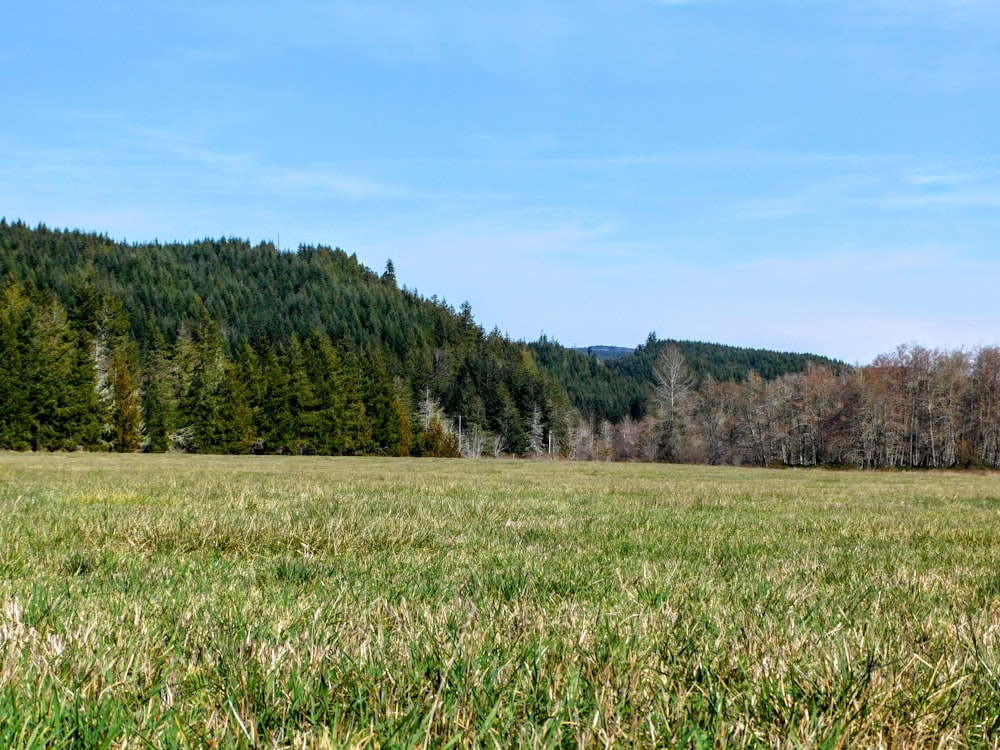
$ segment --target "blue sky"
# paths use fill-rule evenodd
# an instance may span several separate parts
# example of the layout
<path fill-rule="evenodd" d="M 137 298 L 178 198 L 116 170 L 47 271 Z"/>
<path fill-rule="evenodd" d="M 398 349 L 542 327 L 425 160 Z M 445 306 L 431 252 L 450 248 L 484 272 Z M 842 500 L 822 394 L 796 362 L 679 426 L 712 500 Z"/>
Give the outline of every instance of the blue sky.
<path fill-rule="evenodd" d="M 379 0 L 326 2 L 39 0 L 8 4 L 0 50 L 0 216 L 138 241 L 230 236 L 342 247 L 379 272 L 391 256 L 402 284 L 458 305 L 468 299 L 479 323 L 531 341 L 543 333 L 568 345 L 637 345 L 647 334 L 825 354 L 861 364 L 908 342 L 950 349 L 1000 343 L 1000 4 L 992 0 L 594 0 L 487 3 Z"/>

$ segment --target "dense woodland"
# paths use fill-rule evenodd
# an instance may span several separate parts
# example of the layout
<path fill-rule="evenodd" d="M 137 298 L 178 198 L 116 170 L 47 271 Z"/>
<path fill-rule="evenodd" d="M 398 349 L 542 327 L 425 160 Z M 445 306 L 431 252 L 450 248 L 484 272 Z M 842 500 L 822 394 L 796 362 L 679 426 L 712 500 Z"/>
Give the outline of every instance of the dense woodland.
<path fill-rule="evenodd" d="M 479 327 L 467 302 L 458 309 L 398 284 L 391 260 L 380 275 L 339 249 L 303 247 L 293 254 L 235 239 L 166 244 L 129 244 L 78 231 L 58 231 L 1 220 L 0 225 L 0 448 L 23 450 L 92 450 L 443 456 L 521 455 L 585 459 L 881 467 L 1000 466 L 1000 350 L 942 353 L 907 347 L 858 369 L 825 358 L 683 341 L 660 341 L 654 334 L 627 356 L 606 361 L 544 338 L 529 345 Z"/>

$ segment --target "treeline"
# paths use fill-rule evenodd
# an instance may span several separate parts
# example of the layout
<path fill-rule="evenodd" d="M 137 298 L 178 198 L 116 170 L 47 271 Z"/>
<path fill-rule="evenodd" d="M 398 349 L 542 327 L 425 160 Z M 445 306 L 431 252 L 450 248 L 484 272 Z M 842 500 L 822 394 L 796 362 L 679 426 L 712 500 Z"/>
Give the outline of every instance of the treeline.
<path fill-rule="evenodd" d="M 603 359 L 583 351 L 564 347 L 544 337 L 528 345 L 540 366 L 550 373 L 566 390 L 572 403 L 589 419 L 598 422 L 609 421 L 616 424 L 626 417 L 641 421 L 647 414 L 655 361 L 666 346 L 676 348 L 685 358 L 687 368 L 696 385 L 711 380 L 718 382 L 741 382 L 754 373 L 768 380 L 804 371 L 810 367 L 820 365 L 838 373 L 851 369 L 843 363 L 817 355 L 780 352 L 689 341 L 659 340 L 653 331 L 644 343 L 625 356 Z"/>
<path fill-rule="evenodd" d="M 446 302 L 398 286 L 391 260 L 379 275 L 339 249 L 303 247 L 293 254 L 235 239 L 166 244 L 125 244 L 97 235 L 0 221 L 0 291 L 4 296 L 3 349 L 0 353 L 0 448 L 131 448 L 134 438 L 114 437 L 113 375 L 128 376 L 140 414 L 139 447 L 150 450 L 382 453 L 436 453 L 467 436 L 499 453 L 524 454 L 538 441 L 537 433 L 561 435 L 570 405 L 564 389 L 534 361 L 526 346 L 477 326 L 468 303 L 456 310 Z M 399 413 L 404 437 L 386 436 L 395 411 Z M 427 432 L 437 425 L 445 433 L 437 447 Z M 364 419 L 356 419 L 359 392 L 363 395 Z M 348 426 L 331 426 L 334 412 L 347 409 L 337 422 Z M 409 420 L 411 437 L 407 444 L 404 419 Z"/>
<path fill-rule="evenodd" d="M 561 433 L 570 409 L 565 394 L 542 376 L 515 346 L 495 333 L 482 338 L 482 346 L 449 352 L 461 361 L 447 371 L 451 377 L 430 378 L 421 392 L 415 394 L 409 384 L 391 375 L 379 348 L 359 349 L 348 338 L 335 343 L 323 332 L 281 343 L 245 341 L 231 354 L 216 323 L 206 318 L 192 328 L 182 324 L 176 340 L 141 352 L 132 335 L 121 304 L 108 298 L 96 305 L 77 305 L 71 315 L 52 294 L 30 294 L 13 283 L 0 292 L 0 448 L 19 450 L 72 450 L 77 449 L 344 455 L 446 456 L 521 453 L 538 449 L 548 435 Z"/>
<path fill-rule="evenodd" d="M 303 247 L 293 254 L 236 239 L 132 245 L 91 234 L 0 221 L 0 449 L 306 453 L 337 455 L 501 455 L 800 466 L 915 467 L 1000 466 L 1000 349 L 947 353 L 909 346 L 858 369 L 822 357 L 650 338 L 625 357 L 605 361 L 547 340 L 524 344 L 477 326 L 467 302 L 458 309 L 398 285 L 391 260 L 379 275 L 339 249 Z"/>
<path fill-rule="evenodd" d="M 867 367 L 838 371 L 822 365 L 767 381 L 755 372 L 741 382 L 702 381 L 697 388 L 679 350 L 673 350 L 673 361 L 682 363 L 672 379 L 662 357 L 649 413 L 643 420 L 624 419 L 619 423 L 581 424 L 574 442 L 576 457 L 624 460 L 671 460 L 691 463 L 878 468 L 1000 468 L 1000 348 L 987 347 L 972 351 L 939 351 L 910 345 L 880 357 Z"/>

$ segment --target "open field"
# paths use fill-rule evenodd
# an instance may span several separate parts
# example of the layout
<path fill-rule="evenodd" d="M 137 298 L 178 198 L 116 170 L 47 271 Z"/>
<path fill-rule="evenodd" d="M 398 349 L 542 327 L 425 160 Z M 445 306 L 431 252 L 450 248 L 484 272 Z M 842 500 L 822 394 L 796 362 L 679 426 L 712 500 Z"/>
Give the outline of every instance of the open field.
<path fill-rule="evenodd" d="M 368 459 L 0 454 L 0 747 L 102 747 L 581 746 L 996 747 L 1000 745 L 1000 481 L 998 475 L 781 471 L 651 465 Z"/>

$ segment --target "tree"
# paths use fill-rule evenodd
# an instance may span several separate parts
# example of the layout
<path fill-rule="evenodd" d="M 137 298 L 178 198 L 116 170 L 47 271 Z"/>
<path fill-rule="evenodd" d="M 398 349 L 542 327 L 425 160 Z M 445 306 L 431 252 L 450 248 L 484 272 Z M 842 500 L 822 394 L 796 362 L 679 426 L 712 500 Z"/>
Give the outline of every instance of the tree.
<path fill-rule="evenodd" d="M 247 372 L 243 370 L 245 359 L 241 358 L 239 362 L 227 363 L 219 391 L 219 406 L 218 411 L 219 427 L 216 433 L 217 445 L 215 446 L 220 452 L 238 454 L 252 452 L 258 445 L 258 439 L 255 427 L 255 411 L 252 401 L 251 390 Z"/>
<path fill-rule="evenodd" d="M 365 409 L 371 424 L 371 433 L 374 450 L 381 455 L 399 455 L 403 439 L 403 428 L 400 408 L 389 376 L 380 351 L 376 349 L 365 357 L 364 397 Z"/>
<path fill-rule="evenodd" d="M 30 337 L 31 356 L 26 359 L 23 376 L 29 384 L 28 390 L 31 407 L 31 444 L 34 449 L 55 450 L 94 446 L 99 443 L 104 420 L 103 411 L 96 392 L 97 379 L 88 341 L 84 336 L 77 336 L 71 328 L 64 308 L 57 300 L 51 299 L 35 307 L 31 320 Z"/>
<path fill-rule="evenodd" d="M 344 452 L 349 455 L 362 455 L 372 451 L 372 422 L 367 412 L 364 398 L 365 388 L 364 375 L 354 349 L 349 342 L 344 341 L 340 348 L 341 372 L 340 383 L 343 395 L 342 425 L 345 442 Z"/>
<path fill-rule="evenodd" d="M 493 433 L 490 443 L 491 451 L 494 459 L 499 459 L 507 447 L 506 437 L 501 433 Z"/>
<path fill-rule="evenodd" d="M 152 452 L 165 452 L 170 446 L 169 436 L 177 430 L 177 396 L 178 388 L 175 381 L 175 372 L 165 344 L 160 340 L 159 345 L 150 352 L 144 360 L 142 393 L 145 434 L 143 449 Z"/>
<path fill-rule="evenodd" d="M 438 457 L 455 458 L 460 457 L 459 442 L 458 437 L 445 428 L 441 420 L 435 415 L 431 420 L 428 428 L 424 436 L 424 448 L 423 455 L 429 457 Z"/>
<path fill-rule="evenodd" d="M 285 359 L 288 376 L 288 402 L 291 419 L 291 430 L 289 441 L 292 452 L 300 455 L 316 453 L 320 434 L 316 422 L 320 404 L 315 393 L 312 380 L 308 372 L 305 352 L 297 337 L 293 335 Z"/>
<path fill-rule="evenodd" d="M 545 438 L 545 430 L 542 418 L 543 416 L 541 408 L 536 405 L 533 407 L 531 419 L 528 430 L 528 450 L 533 456 L 537 457 L 541 455 L 546 451 Z"/>
<path fill-rule="evenodd" d="M 381 281 L 386 284 L 395 287 L 397 283 L 395 268 L 392 259 L 387 259 L 384 272 L 381 277 Z"/>
<path fill-rule="evenodd" d="M 483 454 L 486 448 L 487 444 L 493 436 L 478 425 L 474 424 L 466 431 L 465 435 L 464 446 L 462 446 L 462 453 L 466 458 L 479 459 Z"/>
<path fill-rule="evenodd" d="M 142 442 L 142 416 L 140 407 L 141 401 L 139 392 L 127 358 L 120 349 L 116 349 L 110 358 L 107 375 L 107 387 L 110 398 L 110 415 L 107 438 L 112 450 L 118 452 L 135 452 Z"/>
<path fill-rule="evenodd" d="M 1000 347 L 984 347 L 977 352 L 970 377 L 970 402 L 968 408 L 969 434 L 962 446 L 960 462 L 966 465 L 981 463 L 994 468 L 1000 467 Z"/>
<path fill-rule="evenodd" d="M 100 299 L 88 284 L 78 286 L 76 294 L 75 317 L 80 330 L 88 333 L 93 332 L 93 356 L 97 379 L 97 390 L 107 417 L 104 427 L 104 440 L 113 452 L 134 452 L 143 442 L 142 400 L 139 387 L 140 379 L 137 347 L 129 336 L 130 326 L 121 303 L 111 298 Z"/>
<path fill-rule="evenodd" d="M 8 449 L 25 449 L 30 447 L 31 417 L 30 382 L 24 377 L 26 364 L 31 353 L 29 344 L 30 330 L 30 301 L 21 288 L 15 285 L 8 285 L 0 295 L 0 447 Z"/>
<path fill-rule="evenodd" d="M 653 410 L 660 426 L 658 444 L 656 453 L 658 458 L 669 461 L 679 460 L 684 427 L 682 409 L 684 401 L 693 387 L 693 381 L 683 353 L 677 345 L 671 343 L 662 348 L 653 367 L 654 390 L 652 394 Z"/>

